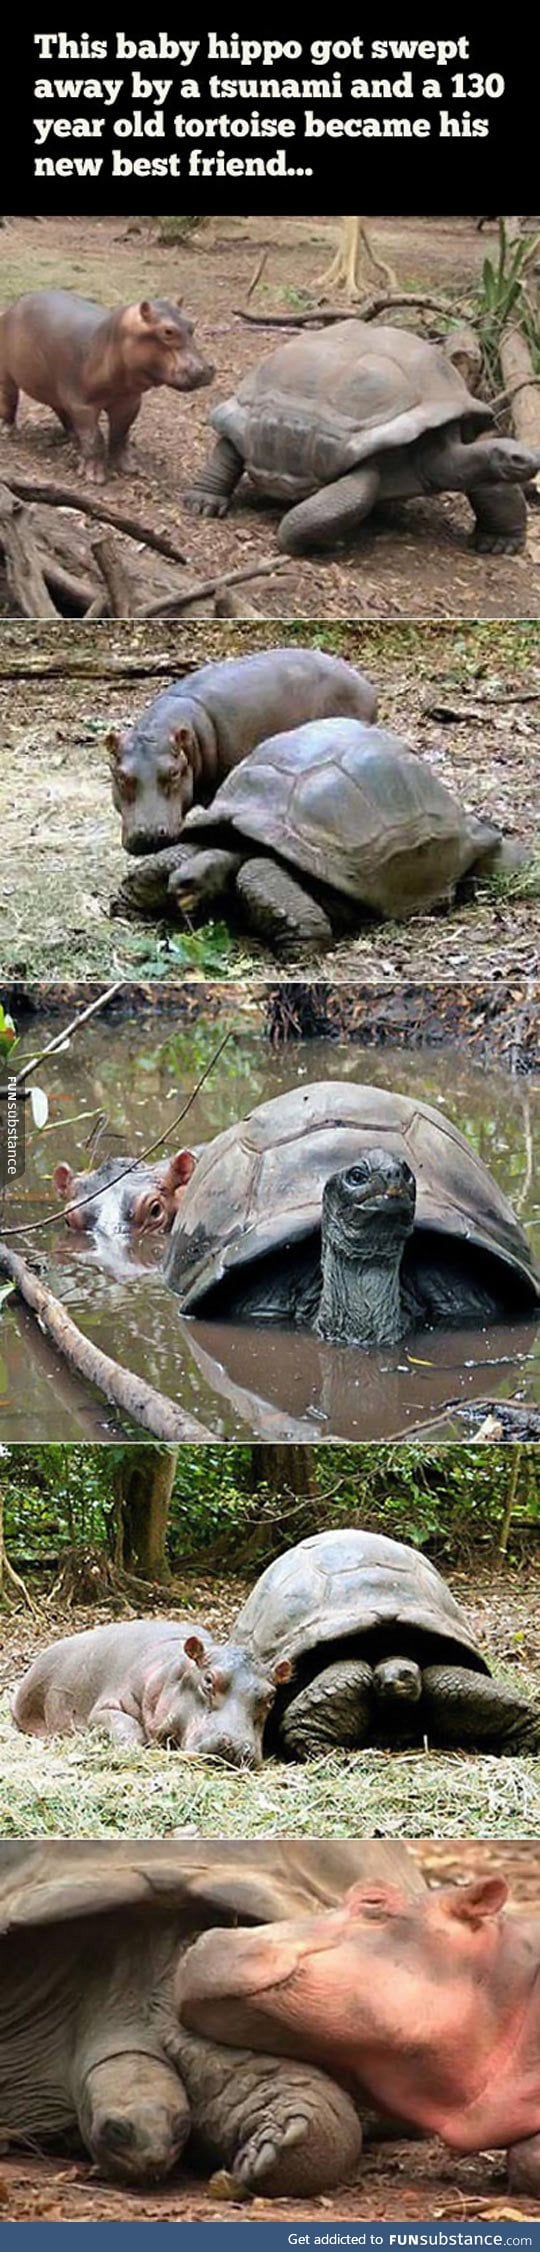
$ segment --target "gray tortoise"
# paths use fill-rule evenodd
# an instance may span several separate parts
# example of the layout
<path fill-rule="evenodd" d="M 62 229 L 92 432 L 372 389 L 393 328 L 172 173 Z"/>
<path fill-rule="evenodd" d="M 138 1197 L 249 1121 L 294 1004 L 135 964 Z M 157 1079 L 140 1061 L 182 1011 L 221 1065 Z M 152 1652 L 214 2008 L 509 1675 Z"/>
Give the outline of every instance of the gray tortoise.
<path fill-rule="evenodd" d="M 338 717 L 304 725 L 263 742 L 221 785 L 211 806 L 195 808 L 188 817 L 173 868 L 165 871 L 164 907 L 190 917 L 232 904 L 248 927 L 277 954 L 322 951 L 344 932 L 357 930 L 368 916 L 399 921 L 451 900 L 467 877 L 484 878 L 524 857 L 519 845 L 505 842 L 497 828 L 463 809 L 430 766 L 396 735 L 355 719 Z M 154 876 L 143 866 L 140 881 L 146 897 Z M 137 894 L 138 870 L 127 886 L 130 897 Z"/>
<path fill-rule="evenodd" d="M 310 1329 L 333 1343 L 366 1348 L 396 1343 L 411 1330 L 485 1324 L 539 1309 L 540 1281 L 523 1229 L 493 1177 L 462 1135 L 441 1112 L 419 1100 L 373 1086 L 329 1081 L 299 1086 L 263 1104 L 212 1140 L 189 1180 L 168 1241 L 163 1275 L 178 1295 L 182 1312 L 210 1318 Z"/>
<path fill-rule="evenodd" d="M 423 340 L 407 329 L 345 320 L 323 331 L 298 335 L 281 344 L 242 381 L 236 394 L 215 408 L 209 420 L 218 435 L 217 447 L 186 498 L 187 505 L 202 514 L 223 515 L 245 470 L 257 495 L 282 503 L 285 510 L 278 537 L 279 547 L 292 554 L 327 547 L 353 534 L 380 500 L 404 499 L 434 492 L 461 491 L 468 495 L 476 520 L 475 546 L 485 551 L 511 553 L 525 546 L 527 505 L 522 490 L 540 469 L 540 452 L 493 434 L 493 415 L 486 403 L 473 396 L 448 351 Z"/>
<path fill-rule="evenodd" d="M 385 1536 L 351 1528 L 314 1535 L 280 1557 L 264 1571 L 235 1622 L 235 1633 L 259 1665 L 277 1657 L 291 1661 L 293 1675 L 279 1690 L 267 1724 L 266 1750 L 282 1749 L 299 1759 L 334 1748 L 428 1740 L 438 1745 L 474 1746 L 491 1752 L 540 1751 L 540 1701 L 536 1708 L 523 1694 L 493 1677 L 461 1608 L 431 1560 L 412 1548 Z"/>
<path fill-rule="evenodd" d="M 3 2142 L 83 2143 L 101 2172 L 125 2183 L 164 2179 L 179 2162 L 186 2145 L 207 2163 L 227 2166 L 238 2188 L 291 2197 L 331 2189 L 356 2174 L 363 2136 L 356 2106 L 340 2084 L 308 2063 L 239 2048 L 232 2063 L 230 2049 L 186 2031 L 180 2023 L 175 1991 L 185 1953 L 202 1932 L 219 1929 L 226 1989 L 228 1927 L 296 1920 L 338 1906 L 353 1883 L 401 1881 L 412 1899 L 424 1886 L 403 1848 L 396 1845 L 299 1841 L 179 1841 L 165 1843 L 72 1842 L 0 1846 L 0 2112 Z"/>

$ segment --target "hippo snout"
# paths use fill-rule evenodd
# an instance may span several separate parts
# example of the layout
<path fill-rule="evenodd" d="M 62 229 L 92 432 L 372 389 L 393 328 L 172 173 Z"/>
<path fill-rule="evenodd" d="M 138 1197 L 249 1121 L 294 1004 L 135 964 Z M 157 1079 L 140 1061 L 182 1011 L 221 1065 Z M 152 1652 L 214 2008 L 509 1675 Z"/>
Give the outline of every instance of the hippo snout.
<path fill-rule="evenodd" d="M 255 1743 L 226 1734 L 211 1734 L 207 1731 L 197 1732 L 190 1731 L 183 1741 L 182 1749 L 187 1756 L 205 1758 L 209 1760 L 215 1760 L 238 1769 L 256 1770 L 262 1765 L 262 1749 Z"/>
<path fill-rule="evenodd" d="M 216 372 L 213 364 L 201 361 L 197 358 L 191 359 L 184 357 L 181 362 L 176 375 L 172 380 L 171 387 L 181 390 L 192 390 L 208 386 L 214 381 Z"/>

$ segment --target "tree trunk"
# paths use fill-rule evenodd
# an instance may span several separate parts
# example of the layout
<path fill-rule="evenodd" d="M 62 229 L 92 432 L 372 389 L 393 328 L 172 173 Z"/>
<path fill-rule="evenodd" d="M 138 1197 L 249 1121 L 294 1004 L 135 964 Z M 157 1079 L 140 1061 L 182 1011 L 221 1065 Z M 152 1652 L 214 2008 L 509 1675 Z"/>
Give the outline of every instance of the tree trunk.
<path fill-rule="evenodd" d="M 136 1444 L 125 1450 L 115 1465 L 112 1480 L 113 1507 L 111 1523 L 113 1532 L 115 1565 L 149 1580 L 164 1582 L 171 1576 L 165 1549 L 169 1514 L 179 1449 L 172 1447 L 166 1450 L 143 1444 Z"/>
<path fill-rule="evenodd" d="M 252 1489 L 264 1484 L 276 1500 L 291 1496 L 298 1500 L 313 1498 L 316 1492 L 315 1469 L 312 1447 L 290 1444 L 279 1445 L 258 1443 L 250 1449 L 250 1481 Z"/>

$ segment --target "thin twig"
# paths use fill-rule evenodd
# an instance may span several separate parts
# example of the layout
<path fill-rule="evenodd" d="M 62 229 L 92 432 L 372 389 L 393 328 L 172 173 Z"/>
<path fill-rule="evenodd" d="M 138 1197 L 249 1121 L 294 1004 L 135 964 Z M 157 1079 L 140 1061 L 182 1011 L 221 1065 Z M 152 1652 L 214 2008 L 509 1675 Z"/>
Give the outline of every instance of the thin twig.
<path fill-rule="evenodd" d="M 45 1059 L 56 1050 L 63 1047 L 76 1031 L 96 1013 L 100 1010 L 119 992 L 123 989 L 123 980 L 117 980 L 113 986 L 100 995 L 71 1021 L 62 1033 L 58 1034 L 32 1059 L 18 1073 L 16 1081 L 16 1091 Z"/>
<path fill-rule="evenodd" d="M 115 1187 L 151 1155 L 169 1141 L 189 1111 L 232 1036 L 229 1029 L 213 1054 L 183 1107 L 164 1132 L 149 1145 L 116 1176 Z M 55 1212 L 34 1223 L 22 1222 L 15 1226 L 4 1228 L 3 1233 L 4 1240 L 13 1236 L 34 1234 L 54 1225 L 69 1212 L 78 1211 L 94 1200 L 94 1191 L 89 1194 L 69 1203 L 63 1214 Z"/>

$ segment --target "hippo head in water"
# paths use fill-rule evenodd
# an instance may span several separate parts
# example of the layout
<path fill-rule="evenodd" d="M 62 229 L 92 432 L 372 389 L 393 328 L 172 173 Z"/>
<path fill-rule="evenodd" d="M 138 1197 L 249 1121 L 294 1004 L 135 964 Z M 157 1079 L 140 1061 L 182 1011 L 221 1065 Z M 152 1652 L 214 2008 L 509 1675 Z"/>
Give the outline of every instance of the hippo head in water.
<path fill-rule="evenodd" d="M 540 1916 L 504 1916 L 507 1887 L 497 1876 L 461 1886 L 446 1886 L 411 1899 L 399 1886 L 354 1887 L 339 1910 L 254 1931 L 207 1934 L 189 1951 L 177 1975 L 177 2007 L 182 2023 L 201 2034 L 233 2044 L 299 2057 L 360 2083 L 364 2097 L 463 2152 L 514 2145 L 518 2169 L 528 2156 L 528 2177 L 540 2190 Z"/>
<path fill-rule="evenodd" d="M 166 1233 L 171 1229 L 184 1190 L 197 1162 L 197 1152 L 183 1150 L 154 1164 L 134 1161 L 128 1156 L 109 1157 L 95 1170 L 76 1175 L 67 1163 L 58 1164 L 53 1175 L 54 1186 L 64 1202 L 66 1223 L 74 1232 L 111 1241 L 127 1236 Z"/>
<path fill-rule="evenodd" d="M 240 1646 L 210 1644 L 194 1632 L 187 1635 L 181 1653 L 158 1660 L 146 1677 L 142 1702 L 142 1719 L 147 1742 L 178 1746 L 186 1755 L 218 1758 L 227 1764 L 257 1768 L 262 1764 L 264 1730 L 279 1685 L 290 1679 L 293 1665 L 286 1659 L 263 1665 Z"/>

